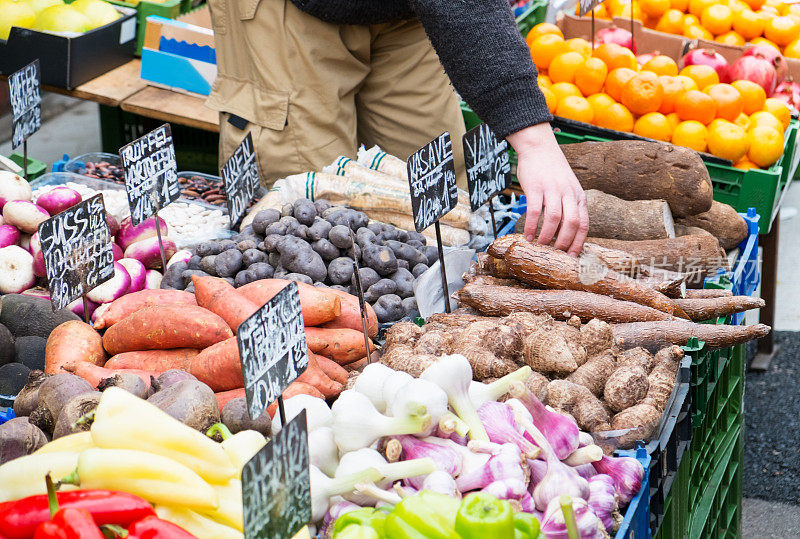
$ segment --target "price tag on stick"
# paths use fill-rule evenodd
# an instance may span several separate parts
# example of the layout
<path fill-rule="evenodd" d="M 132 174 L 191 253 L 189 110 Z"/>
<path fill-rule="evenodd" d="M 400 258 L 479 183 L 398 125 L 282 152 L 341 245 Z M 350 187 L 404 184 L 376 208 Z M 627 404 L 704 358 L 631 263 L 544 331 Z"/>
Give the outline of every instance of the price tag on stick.
<path fill-rule="evenodd" d="M 84 319 L 88 318 L 84 294 L 112 278 L 114 273 L 114 260 L 111 239 L 102 194 L 97 194 L 41 223 L 38 230 L 51 299 L 54 311 L 63 308 L 79 297 L 84 297 Z"/>
<path fill-rule="evenodd" d="M 257 419 L 266 410 L 267 406 L 277 398 L 282 426 L 286 424 L 281 394 L 308 366 L 308 357 L 304 326 L 300 304 L 298 287 L 295 282 L 291 282 L 250 317 L 239 325 L 237 332 L 237 340 L 241 361 L 244 384 L 250 418 Z"/>
<path fill-rule="evenodd" d="M 591 11 L 597 6 L 604 2 L 601 0 L 579 0 L 579 16 L 583 17 L 584 16 Z"/>
<path fill-rule="evenodd" d="M 366 308 L 366 302 L 364 298 L 364 292 L 360 275 L 360 269 L 358 261 L 358 257 L 355 250 L 356 240 L 351 224 L 348 226 L 351 239 L 351 254 L 353 261 L 353 274 L 359 305 L 366 351 L 367 355 L 367 364 L 371 363 L 372 357 L 370 351 L 370 340 L 368 326 L 369 326 Z"/>
<path fill-rule="evenodd" d="M 247 463 L 242 469 L 242 498 L 244 513 L 244 536 L 248 539 L 290 539 L 311 520 L 310 471 L 306 411 L 302 410 L 290 423 L 284 424 L 280 432 Z"/>
<path fill-rule="evenodd" d="M 221 175 L 223 179 L 230 219 L 230 225 L 232 229 L 237 226 L 246 213 L 248 205 L 252 200 L 259 185 L 259 174 L 256 156 L 254 149 L 251 132 L 244 139 L 221 169 Z"/>
<path fill-rule="evenodd" d="M 446 312 L 451 312 L 439 219 L 456 207 L 458 199 L 453 153 L 450 134 L 445 132 L 421 148 L 407 159 L 407 167 L 415 228 L 418 233 L 434 224 L 436 233 L 437 244 Z"/>
<path fill-rule="evenodd" d="M 496 238 L 497 230 L 493 208 L 493 198 L 507 187 L 507 182 L 510 166 L 507 140 L 498 141 L 493 131 L 485 124 L 481 124 L 466 133 L 463 137 L 463 143 L 465 158 L 470 204 L 472 211 L 476 211 L 488 201 L 493 233 Z"/>
<path fill-rule="evenodd" d="M 28 181 L 27 168 L 27 138 L 41 128 L 41 97 L 40 82 L 41 76 L 39 60 L 37 59 L 31 63 L 10 75 L 8 80 L 10 100 L 12 107 L 12 149 L 17 147 L 22 143 L 23 147 L 23 172 L 25 180 Z"/>
<path fill-rule="evenodd" d="M 131 222 L 135 227 L 150 217 L 155 216 L 156 231 L 162 260 L 162 269 L 166 269 L 166 260 L 163 245 L 158 211 L 178 199 L 180 195 L 180 187 L 177 177 L 177 167 L 170 125 L 165 124 L 121 148 L 120 153 L 125 176 L 125 187 L 131 214 Z"/>

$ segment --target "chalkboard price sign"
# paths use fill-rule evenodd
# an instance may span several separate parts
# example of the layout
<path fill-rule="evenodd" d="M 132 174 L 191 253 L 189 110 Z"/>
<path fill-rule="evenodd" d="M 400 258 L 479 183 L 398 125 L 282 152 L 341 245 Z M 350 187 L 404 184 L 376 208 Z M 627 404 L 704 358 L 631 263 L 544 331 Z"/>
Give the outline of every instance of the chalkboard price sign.
<path fill-rule="evenodd" d="M 410 156 L 407 162 L 407 167 L 415 228 L 417 232 L 421 232 L 450 211 L 456 206 L 458 199 L 454 161 L 450 134 L 445 132 Z"/>
<path fill-rule="evenodd" d="M 580 16 L 584 16 L 591 11 L 597 6 L 601 4 L 604 0 L 580 0 L 579 3 L 580 6 L 579 13 Z"/>
<path fill-rule="evenodd" d="M 38 229 L 53 309 L 61 309 L 99 285 L 112 278 L 114 271 L 114 260 L 111 239 L 102 194 L 97 194 L 41 223 Z"/>
<path fill-rule="evenodd" d="M 224 184 L 226 198 L 232 228 L 238 225 L 243 216 L 259 185 L 259 175 L 257 161 L 251 134 L 249 132 L 245 138 L 222 168 L 221 173 Z"/>
<path fill-rule="evenodd" d="M 40 82 L 41 77 L 39 60 L 38 59 L 10 75 L 8 80 L 13 119 L 12 124 L 12 148 L 16 148 L 41 127 L 41 105 Z"/>
<path fill-rule="evenodd" d="M 509 155 L 507 151 L 508 144 L 505 140 L 499 141 L 493 131 L 485 124 L 481 124 L 466 133 L 463 138 L 467 177 L 471 209 L 475 212 L 492 197 L 507 187 L 507 178 L 510 171 Z"/>
<path fill-rule="evenodd" d="M 311 509 L 309 457 L 306 411 L 302 410 L 300 414 L 282 428 L 280 432 L 245 465 L 242 471 L 242 498 L 244 510 L 244 534 L 247 539 L 289 539 L 311 520 Z"/>
<path fill-rule="evenodd" d="M 237 340 L 240 354 L 244 384 L 250 417 L 257 420 L 269 404 L 279 397 L 287 386 L 306 370 L 308 363 L 308 357 L 304 326 L 300 304 L 298 287 L 296 283 L 291 282 L 261 308 L 239 326 L 237 330 Z"/>
<path fill-rule="evenodd" d="M 164 124 L 151 132 L 120 148 L 120 154 L 125 175 L 125 186 L 133 224 L 137 225 L 155 214 L 160 209 L 177 200 L 180 195 L 180 188 L 177 177 L 177 168 L 174 148 L 170 125 Z"/>

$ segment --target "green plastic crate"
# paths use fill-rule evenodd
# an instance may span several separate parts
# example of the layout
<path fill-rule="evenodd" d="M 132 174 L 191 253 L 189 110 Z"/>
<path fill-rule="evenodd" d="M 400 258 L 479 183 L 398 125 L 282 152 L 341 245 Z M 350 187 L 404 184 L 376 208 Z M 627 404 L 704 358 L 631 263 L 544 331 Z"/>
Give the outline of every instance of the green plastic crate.
<path fill-rule="evenodd" d="M 653 537 L 657 539 L 665 539 L 680 538 L 685 535 L 689 524 L 689 508 L 688 504 L 691 466 L 691 459 L 687 453 L 680 464 L 673 480 L 664 504 L 664 513 L 660 524 Z"/>
<path fill-rule="evenodd" d="M 142 0 L 137 4 L 116 0 L 105 0 L 114 5 L 136 9 L 137 31 L 136 37 L 137 41 L 137 45 L 135 54 L 140 57 L 142 49 L 146 30 L 146 20 L 148 16 L 155 15 L 171 19 L 177 18 L 180 14 L 188 11 L 191 6 L 191 0 L 166 0 L 162 2 L 153 2 L 146 0 Z"/>
<path fill-rule="evenodd" d="M 548 0 L 534 0 L 530 5 L 528 9 L 516 18 L 517 27 L 524 38 L 534 26 L 544 21 L 546 15 L 548 4 Z"/>
<path fill-rule="evenodd" d="M 48 171 L 46 163 L 39 161 L 28 156 L 27 161 L 27 168 L 28 180 L 29 182 L 33 181 Z M 8 157 L 21 168 L 23 166 L 24 160 L 23 155 L 19 153 L 13 153 Z M 20 171 L 20 176 L 22 176 L 24 172 Z"/>

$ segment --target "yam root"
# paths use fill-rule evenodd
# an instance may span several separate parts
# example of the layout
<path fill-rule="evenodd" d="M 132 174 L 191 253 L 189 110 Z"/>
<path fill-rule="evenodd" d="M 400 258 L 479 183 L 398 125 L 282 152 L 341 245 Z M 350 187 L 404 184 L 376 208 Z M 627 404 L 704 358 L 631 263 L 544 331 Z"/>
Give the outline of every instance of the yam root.
<path fill-rule="evenodd" d="M 709 232 L 718 239 L 722 248 L 727 250 L 736 248 L 742 241 L 748 237 L 748 224 L 737 212 L 734 208 L 729 205 L 713 200 L 711 207 L 708 211 L 694 215 L 682 217 L 676 223 L 701 228 Z"/>
<path fill-rule="evenodd" d="M 205 349 L 189 361 L 185 370 L 216 392 L 226 391 L 243 387 L 244 383 L 238 345 L 236 337 L 231 337 Z"/>
<path fill-rule="evenodd" d="M 162 373 L 138 369 L 111 369 L 103 367 L 87 362 L 74 362 L 62 366 L 63 370 L 79 376 L 88 382 L 94 387 L 99 386 L 102 380 L 113 377 L 114 375 L 126 373 L 138 376 L 145 384 L 149 389 L 151 382 L 151 377 L 155 378 Z"/>
<path fill-rule="evenodd" d="M 413 347 L 417 341 L 425 332 L 421 327 L 414 323 L 409 321 L 401 321 L 393 325 L 387 330 L 384 347 L 388 349 L 397 344 L 405 344 Z"/>
<path fill-rule="evenodd" d="M 585 191 L 589 216 L 589 235 L 593 237 L 627 240 L 641 240 L 671 238 L 675 238 L 674 224 L 669 205 L 663 200 L 625 200 L 595 189 Z"/>
<path fill-rule="evenodd" d="M 578 385 L 585 387 L 598 397 L 602 395 L 607 381 L 617 368 L 617 366 L 613 352 L 610 349 L 590 358 L 567 377 L 567 380 Z"/>
<path fill-rule="evenodd" d="M 507 316 L 513 312 L 524 311 L 539 314 L 547 314 L 558 320 L 568 320 L 575 315 L 585 322 L 595 318 L 608 322 L 622 322 L 668 320 L 672 318 L 669 314 L 647 306 L 628 301 L 620 301 L 607 296 L 584 291 L 570 290 L 529 290 L 507 286 L 485 285 L 473 282 L 467 284 L 455 294 L 459 302 L 472 307 L 486 315 L 495 316 Z"/>
<path fill-rule="evenodd" d="M 685 299 L 704 299 L 726 297 L 732 297 L 732 291 L 727 289 L 715 289 L 712 288 L 708 289 L 686 289 Z"/>
<path fill-rule="evenodd" d="M 580 343 L 585 349 L 588 357 L 592 357 L 613 346 L 613 330 L 609 324 L 594 318 L 580 328 Z"/>
<path fill-rule="evenodd" d="M 608 428 L 611 418 L 601 401 L 586 388 L 566 380 L 554 380 L 547 385 L 548 404 L 554 408 L 572 415 L 581 429 L 591 432 Z"/>
<path fill-rule="evenodd" d="M 562 151 L 584 189 L 596 189 L 627 200 L 646 200 L 663 199 L 668 203 L 674 216 L 681 217 L 698 214 L 709 210 L 712 204 L 713 188 L 708 171 L 699 155 L 692 150 L 670 144 L 644 141 L 612 141 L 608 142 L 587 142 L 560 146 Z"/>
<path fill-rule="evenodd" d="M 667 269 L 673 271 L 685 273 L 687 277 L 687 285 L 696 287 L 702 284 L 704 278 L 715 275 L 719 268 L 728 269 L 728 260 L 724 251 L 715 237 L 707 233 L 657 240 L 650 240 L 630 241 L 592 238 L 588 240 L 602 246 L 627 251 L 634 255 L 644 264 L 653 265 L 660 269 Z"/>
<path fill-rule="evenodd" d="M 617 368 L 640 368 L 648 373 L 651 371 L 654 365 L 654 356 L 647 350 L 640 347 L 636 347 L 622 352 L 617 355 Z"/>
<path fill-rule="evenodd" d="M 694 321 L 704 321 L 731 314 L 764 307 L 765 303 L 763 299 L 746 296 L 734 296 L 730 297 L 723 297 L 704 299 L 674 299 L 675 303 L 681 307 L 690 317 Z"/>
<path fill-rule="evenodd" d="M 619 412 L 635 405 L 645 398 L 648 390 L 648 376 L 647 371 L 639 367 L 620 367 L 609 378 L 606 383 L 603 395 L 605 403 L 615 412 Z"/>
<path fill-rule="evenodd" d="M 707 347 L 712 349 L 728 347 L 764 337 L 770 332 L 771 328 L 763 324 L 744 326 L 702 324 L 676 320 L 663 322 L 638 322 L 613 325 L 615 344 L 621 348 L 626 349 L 641 346 L 653 352 L 670 345 L 684 346 L 689 338 L 694 337 L 705 342 Z"/>
<path fill-rule="evenodd" d="M 319 356 L 309 355 L 309 361 L 306 370 L 298 376 L 297 381 L 306 383 L 313 386 L 321 392 L 327 398 L 337 397 L 343 390 L 343 384 L 333 380 L 325 373 L 315 358 Z"/>
<path fill-rule="evenodd" d="M 688 318 L 681 309 L 673 304 L 669 298 L 654 290 L 608 269 L 595 266 L 584 268 L 579 261 L 563 252 L 551 247 L 533 244 L 526 242 L 516 242 L 507 252 L 505 260 L 511 274 L 516 278 L 525 282 L 538 284 L 548 289 L 577 290 L 611 296 L 619 300 L 635 302 L 681 318 Z"/>
<path fill-rule="evenodd" d="M 632 447 L 635 441 L 640 440 L 649 440 L 655 433 L 662 414 L 662 412 L 648 404 L 638 404 L 622 411 L 616 414 L 611 421 L 611 428 L 614 430 L 628 430 L 628 432 L 618 438 L 620 448 Z"/>
<path fill-rule="evenodd" d="M 282 394 L 283 399 L 285 400 L 295 395 L 304 394 L 310 395 L 324 400 L 324 396 L 315 387 L 303 382 L 293 381 Z M 277 411 L 278 403 L 277 399 L 267 407 L 267 412 L 272 419 Z"/>
<path fill-rule="evenodd" d="M 687 276 L 681 273 L 658 269 L 648 266 L 641 268 L 646 270 L 647 275 L 638 277 L 638 281 L 643 284 L 652 288 L 670 298 L 684 298 L 686 294 L 686 282 Z"/>
<path fill-rule="evenodd" d="M 590 243 L 585 243 L 582 252 L 585 255 L 591 255 L 595 256 L 610 269 L 624 275 L 631 276 L 635 275 L 640 266 L 639 260 L 629 253 L 615 249 L 611 249 Z"/>
<path fill-rule="evenodd" d="M 586 362 L 584 350 L 583 357 L 576 356 L 573 348 L 561 332 L 541 329 L 527 336 L 525 341 L 524 354 L 524 360 L 533 370 L 545 373 L 553 373 L 565 375 L 573 372 L 582 364 Z"/>
<path fill-rule="evenodd" d="M 438 357 L 430 355 L 416 354 L 409 346 L 399 345 L 381 356 L 380 361 L 395 370 L 406 372 L 415 377 L 419 377 L 425 368 L 438 360 Z"/>
<path fill-rule="evenodd" d="M 428 355 L 441 356 L 449 353 L 452 348 L 454 340 L 452 333 L 441 331 L 427 331 L 418 339 L 414 347 L 415 353 Z"/>

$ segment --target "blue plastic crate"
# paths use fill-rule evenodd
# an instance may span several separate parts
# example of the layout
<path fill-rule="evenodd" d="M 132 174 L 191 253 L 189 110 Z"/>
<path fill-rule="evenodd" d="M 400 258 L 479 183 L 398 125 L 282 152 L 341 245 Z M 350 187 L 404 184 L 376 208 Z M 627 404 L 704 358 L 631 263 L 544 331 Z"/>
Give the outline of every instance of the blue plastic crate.
<path fill-rule="evenodd" d="M 15 418 L 16 416 L 13 408 L 8 408 L 0 407 L 0 425 Z"/>
<path fill-rule="evenodd" d="M 639 491 L 629 504 L 624 516 L 623 521 L 615 535 L 615 539 L 647 539 L 651 538 L 650 521 L 649 473 L 645 473 Z M 634 450 L 618 451 L 618 456 L 635 457 L 641 464 L 646 472 L 650 467 L 651 457 L 643 446 Z"/>

